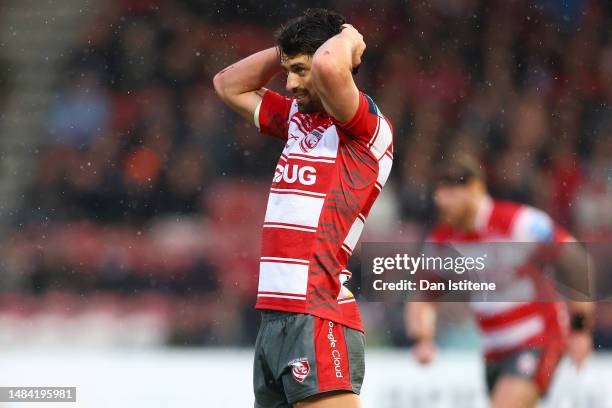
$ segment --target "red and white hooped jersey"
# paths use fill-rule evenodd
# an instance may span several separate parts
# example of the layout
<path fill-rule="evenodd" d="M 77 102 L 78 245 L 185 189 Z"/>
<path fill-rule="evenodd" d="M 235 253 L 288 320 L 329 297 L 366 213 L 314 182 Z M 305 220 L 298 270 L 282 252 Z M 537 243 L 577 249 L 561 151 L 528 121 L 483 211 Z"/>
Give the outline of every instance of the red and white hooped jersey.
<path fill-rule="evenodd" d="M 544 345 L 552 341 L 560 341 L 564 343 L 569 330 L 567 305 L 563 302 L 545 301 L 534 301 L 538 294 L 549 291 L 546 280 L 534 279 L 528 283 L 534 287 L 522 302 L 471 302 L 470 306 L 475 315 L 476 320 L 481 332 L 481 343 L 486 359 L 491 360 L 498 359 L 512 352 L 528 347 Z M 462 232 L 445 225 L 439 225 L 434 228 L 428 240 L 432 242 L 506 242 L 510 243 L 545 242 L 564 242 L 572 237 L 563 229 L 556 225 L 548 215 L 533 207 L 505 201 L 494 201 L 487 197 L 481 204 L 477 213 L 475 230 L 471 232 Z M 526 283 L 521 279 L 520 285 Z M 536 276 L 542 271 L 536 271 Z"/>
<path fill-rule="evenodd" d="M 340 123 L 325 113 L 304 114 L 298 113 L 297 102 L 269 90 L 263 96 L 257 118 L 261 132 L 283 140 L 285 144 L 273 178 L 263 228 L 259 278 L 256 308 L 311 314 L 359 330 L 363 330 L 360 314 L 352 293 L 342 284 L 351 277 L 346 267 L 350 256 L 361 234 L 367 216 L 389 175 L 393 161 L 392 138 L 392 127 L 369 96 L 360 92 L 357 112 L 348 123 Z"/>

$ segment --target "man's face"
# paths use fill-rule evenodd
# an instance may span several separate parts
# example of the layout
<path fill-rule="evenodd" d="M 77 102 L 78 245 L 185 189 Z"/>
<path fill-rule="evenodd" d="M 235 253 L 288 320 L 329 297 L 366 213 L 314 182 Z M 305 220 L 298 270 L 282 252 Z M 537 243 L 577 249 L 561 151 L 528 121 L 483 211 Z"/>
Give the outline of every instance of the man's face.
<path fill-rule="evenodd" d="M 323 111 L 323 107 L 320 99 L 314 90 L 311 81 L 311 68 L 312 56 L 304 54 L 290 57 L 285 55 L 281 55 L 281 64 L 287 75 L 286 88 L 296 99 L 299 112 L 305 114 Z"/>
<path fill-rule="evenodd" d="M 473 190 L 469 184 L 439 184 L 434 191 L 434 201 L 438 211 L 440 222 L 456 227 L 462 225 L 469 215 L 469 211 Z"/>

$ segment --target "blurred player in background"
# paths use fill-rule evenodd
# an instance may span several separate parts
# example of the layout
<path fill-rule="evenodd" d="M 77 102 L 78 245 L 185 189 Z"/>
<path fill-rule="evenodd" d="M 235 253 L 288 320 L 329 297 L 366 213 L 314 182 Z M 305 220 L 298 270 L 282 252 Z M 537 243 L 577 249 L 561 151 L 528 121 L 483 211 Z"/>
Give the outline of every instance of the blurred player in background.
<path fill-rule="evenodd" d="M 569 302 L 570 321 L 568 329 L 568 305 L 562 302 L 528 302 L 474 302 L 470 303 L 480 329 L 486 368 L 486 381 L 493 408 L 530 408 L 536 406 L 539 399 L 546 392 L 561 357 L 566 353 L 579 367 L 592 350 L 591 328 L 593 320 L 591 303 Z M 469 156 L 456 156 L 438 175 L 434 197 L 440 220 L 429 235 L 428 242 L 568 242 L 574 240 L 564 229 L 556 225 L 547 214 L 532 207 L 511 202 L 493 200 L 487 193 L 482 170 L 478 162 Z M 406 304 L 405 318 L 408 335 L 416 340 L 413 351 L 418 363 L 428 364 L 434 357 L 436 349 L 434 341 L 436 316 L 435 304 L 430 302 L 414 302 Z"/>
<path fill-rule="evenodd" d="M 264 133 L 283 141 L 284 147 L 273 178 L 263 229 L 259 282 L 256 307 L 262 310 L 262 322 L 256 343 L 254 370 L 255 407 L 357 407 L 364 373 L 364 334 L 359 312 L 352 293 L 343 285 L 351 276 L 345 265 L 358 240 L 369 212 L 389 174 L 392 162 L 392 127 L 371 98 L 358 90 L 351 75 L 360 64 L 365 45 L 362 35 L 339 14 L 323 9 L 309 10 L 281 27 L 277 35 L 277 46 L 256 53 L 219 72 L 214 79 L 215 90 L 225 103 Z M 263 87 L 282 70 L 287 74 L 286 87 L 291 99 Z"/>

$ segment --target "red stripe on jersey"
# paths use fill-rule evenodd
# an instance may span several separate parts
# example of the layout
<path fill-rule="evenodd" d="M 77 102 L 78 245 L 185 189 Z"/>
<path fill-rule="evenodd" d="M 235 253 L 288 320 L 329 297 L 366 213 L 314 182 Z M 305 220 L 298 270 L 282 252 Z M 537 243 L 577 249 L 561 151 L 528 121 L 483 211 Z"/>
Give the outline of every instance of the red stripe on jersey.
<path fill-rule="evenodd" d="M 339 306 L 341 313 L 345 320 L 345 324 L 349 327 L 361 327 L 361 318 L 359 310 L 356 302 L 348 302 L 346 303 L 340 303 Z"/>
<path fill-rule="evenodd" d="M 289 156 L 292 157 L 310 158 L 325 159 L 331 160 L 334 161 L 336 160 L 336 157 L 330 156 L 307 155 L 306 154 L 298 153 L 297 153 L 290 153 Z"/>
<path fill-rule="evenodd" d="M 540 356 L 534 380 L 541 394 L 545 394 L 550 384 L 562 356 L 566 348 L 565 342 L 560 340 L 552 340 L 544 346 L 542 353 Z"/>
<path fill-rule="evenodd" d="M 380 129 L 380 120 L 379 118 L 376 124 L 376 129 L 372 137 L 368 143 L 367 146 L 369 149 L 373 145 L 375 141 L 378 136 Z"/>
<path fill-rule="evenodd" d="M 299 299 L 285 298 L 275 297 L 257 296 L 257 305 L 256 307 L 260 309 L 275 310 L 298 313 L 304 313 L 304 303 L 305 301 L 303 297 Z"/>
<path fill-rule="evenodd" d="M 312 232 L 316 232 L 316 228 L 313 228 L 305 226 L 294 224 L 285 223 L 271 222 L 264 222 L 264 228 L 277 228 L 292 229 L 298 231 Z"/>
<path fill-rule="evenodd" d="M 341 248 L 337 251 L 336 258 L 337 258 L 339 263 L 343 265 L 347 265 L 350 255 L 350 254 L 345 251 L 345 250 Z"/>
<path fill-rule="evenodd" d="M 270 191 L 276 194 L 291 194 L 311 197 L 320 198 L 324 198 L 325 194 L 324 193 L 312 192 L 304 190 L 285 188 L 271 188 Z"/>
<path fill-rule="evenodd" d="M 309 265 L 309 261 L 296 260 L 298 259 L 294 260 L 289 258 L 281 258 L 275 259 L 272 257 L 263 257 L 259 260 L 262 262 L 280 263 L 287 264 Z"/>
<path fill-rule="evenodd" d="M 314 337 L 317 376 L 320 392 L 339 389 L 352 389 L 350 378 L 350 374 L 348 356 L 348 349 L 346 343 L 343 326 L 326 319 L 314 318 Z"/>
<path fill-rule="evenodd" d="M 328 156 L 324 156 L 308 155 L 296 153 L 290 153 L 289 156 L 290 158 L 294 158 L 308 160 L 323 160 L 328 161 L 332 163 L 336 161 L 336 157 Z"/>
<path fill-rule="evenodd" d="M 296 230 L 281 230 L 274 228 L 264 228 L 262 236 L 262 245 L 261 256 L 288 258 L 307 259 L 310 257 L 311 245 L 313 238 L 313 232 L 300 231 Z"/>
<path fill-rule="evenodd" d="M 278 292 L 264 291 L 260 291 L 259 290 L 258 295 L 264 295 L 268 294 L 277 295 L 282 295 L 298 297 L 303 298 L 305 299 L 306 297 L 304 294 L 294 293 Z"/>
<path fill-rule="evenodd" d="M 480 328 L 484 331 L 499 329 L 513 324 L 526 318 L 538 314 L 541 310 L 541 306 L 533 302 L 530 302 L 490 316 L 479 314 L 477 315 Z"/>
<path fill-rule="evenodd" d="M 367 217 L 374 203 L 380 194 L 381 192 L 381 187 L 378 188 L 373 190 L 372 191 L 365 204 L 362 211 L 363 216 Z M 379 183 L 375 183 L 375 187 L 379 185 Z"/>

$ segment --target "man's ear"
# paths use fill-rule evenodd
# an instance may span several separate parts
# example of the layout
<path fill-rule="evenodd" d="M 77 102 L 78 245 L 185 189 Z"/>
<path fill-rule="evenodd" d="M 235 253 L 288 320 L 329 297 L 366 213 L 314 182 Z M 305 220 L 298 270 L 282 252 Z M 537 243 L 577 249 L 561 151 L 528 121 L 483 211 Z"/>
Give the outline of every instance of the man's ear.
<path fill-rule="evenodd" d="M 484 182 L 480 179 L 478 178 L 474 178 L 468 182 L 469 187 L 471 191 L 481 193 L 485 191 L 486 189 Z"/>

